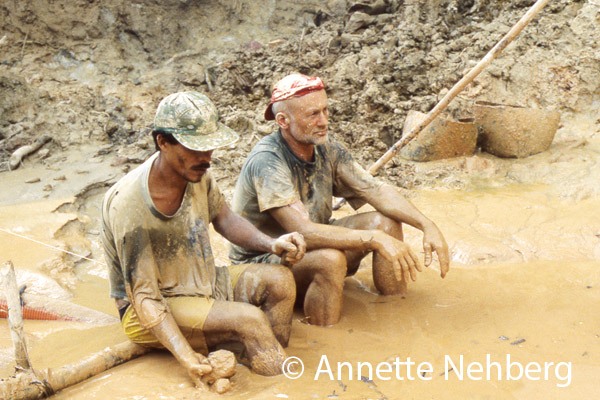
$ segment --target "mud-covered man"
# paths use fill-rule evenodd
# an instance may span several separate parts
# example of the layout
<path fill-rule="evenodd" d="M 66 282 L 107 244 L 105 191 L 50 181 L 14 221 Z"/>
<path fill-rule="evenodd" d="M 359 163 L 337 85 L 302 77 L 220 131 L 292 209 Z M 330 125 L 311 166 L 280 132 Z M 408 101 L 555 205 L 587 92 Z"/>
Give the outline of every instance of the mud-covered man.
<path fill-rule="evenodd" d="M 126 335 L 136 343 L 170 350 L 197 385 L 202 385 L 200 378 L 211 370 L 204 355 L 210 347 L 223 342 L 240 341 L 244 346 L 252 369 L 259 374 L 274 375 L 281 373 L 281 364 L 286 357 L 282 345 L 286 346 L 289 339 L 295 292 L 294 280 L 289 268 L 278 265 L 250 265 L 232 269 L 215 267 L 209 239 L 208 224 L 212 223 L 216 231 L 232 242 L 255 251 L 279 255 L 285 254 L 283 262 L 293 264 L 301 259 L 306 248 L 301 235 L 293 233 L 274 239 L 260 232 L 253 225 L 230 210 L 209 170 L 213 150 L 234 143 L 239 136 L 218 121 L 216 108 L 206 96 L 196 92 L 183 92 L 169 95 L 159 104 L 154 121 L 153 137 L 158 151 L 139 167 L 127 174 L 106 193 L 102 211 L 103 227 L 102 240 L 109 267 L 110 295 L 115 299 Z M 233 289 L 230 279 L 235 279 L 237 283 Z"/>
<path fill-rule="evenodd" d="M 262 139 L 249 154 L 237 182 L 232 203 L 233 210 L 246 218 L 271 237 L 296 230 L 304 235 L 308 250 L 304 258 L 292 268 L 297 288 L 297 300 L 302 306 L 310 324 L 329 325 L 339 321 L 342 304 L 342 293 L 345 277 L 356 272 L 363 257 L 373 251 L 372 273 L 375 287 L 385 295 L 405 294 L 409 278 L 414 280 L 421 269 L 419 258 L 403 240 L 402 224 L 406 223 L 421 230 L 423 234 L 424 262 L 428 267 L 432 260 L 432 251 L 437 253 L 443 278 L 449 270 L 449 258 L 447 244 L 438 227 L 421 213 L 392 186 L 379 182 L 358 165 L 346 149 L 328 138 L 328 99 L 321 79 L 293 73 L 279 81 L 274 87 L 270 103 L 265 112 L 265 119 L 277 121 L 278 131 Z M 234 245 L 229 252 L 233 262 L 280 262 L 276 255 Z M 377 211 L 361 213 L 336 220 L 332 220 L 332 196 L 344 197 L 355 210 L 367 202 Z"/>

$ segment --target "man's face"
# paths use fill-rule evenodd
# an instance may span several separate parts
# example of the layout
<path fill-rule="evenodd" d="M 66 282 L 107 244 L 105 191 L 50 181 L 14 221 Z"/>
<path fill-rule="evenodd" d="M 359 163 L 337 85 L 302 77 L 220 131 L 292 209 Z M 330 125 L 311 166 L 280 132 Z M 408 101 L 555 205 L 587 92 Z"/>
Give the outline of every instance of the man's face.
<path fill-rule="evenodd" d="M 210 166 L 210 163 L 213 151 L 195 151 L 188 149 L 179 143 L 175 144 L 165 143 L 161 148 L 162 155 L 172 170 L 184 179 L 189 182 L 195 183 L 200 181 Z"/>
<path fill-rule="evenodd" d="M 288 111 L 289 118 L 290 132 L 293 138 L 300 143 L 304 144 L 319 145 L 325 144 L 327 140 L 328 112 L 328 100 L 325 90 L 321 90 L 299 97 L 290 99 Z"/>

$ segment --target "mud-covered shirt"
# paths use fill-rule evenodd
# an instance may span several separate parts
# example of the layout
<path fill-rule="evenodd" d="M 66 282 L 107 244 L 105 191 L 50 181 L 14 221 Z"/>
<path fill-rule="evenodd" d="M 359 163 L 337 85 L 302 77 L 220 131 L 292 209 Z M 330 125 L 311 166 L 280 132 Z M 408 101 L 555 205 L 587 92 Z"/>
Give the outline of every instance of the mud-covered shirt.
<path fill-rule="evenodd" d="M 258 229 L 272 237 L 277 237 L 287 232 L 271 215 L 268 210 L 288 205 L 299 200 L 303 203 L 312 222 L 325 224 L 329 223 L 332 215 L 332 196 L 345 198 L 355 210 L 367 202 L 365 194 L 372 190 L 379 188 L 381 184 L 359 165 L 342 145 L 329 139 L 326 144 L 315 146 L 314 162 L 306 162 L 293 153 L 279 131 L 260 140 L 250 153 L 243 167 L 235 188 L 232 204 L 233 211 L 252 222 Z M 234 263 L 243 262 L 262 254 L 231 244 L 229 256 Z"/>
<path fill-rule="evenodd" d="M 208 225 L 221 210 L 224 200 L 208 170 L 199 183 L 188 183 L 180 208 L 173 216 L 166 216 L 156 209 L 149 192 L 148 179 L 152 164 L 160 153 L 156 153 L 145 162 L 118 181 L 105 195 L 102 212 L 102 241 L 109 270 L 110 296 L 114 298 L 128 298 L 138 314 L 142 327 L 149 329 L 164 320 L 167 309 L 166 296 L 204 296 L 218 298 L 222 295 L 220 287 L 216 287 L 216 271 L 209 241 Z"/>

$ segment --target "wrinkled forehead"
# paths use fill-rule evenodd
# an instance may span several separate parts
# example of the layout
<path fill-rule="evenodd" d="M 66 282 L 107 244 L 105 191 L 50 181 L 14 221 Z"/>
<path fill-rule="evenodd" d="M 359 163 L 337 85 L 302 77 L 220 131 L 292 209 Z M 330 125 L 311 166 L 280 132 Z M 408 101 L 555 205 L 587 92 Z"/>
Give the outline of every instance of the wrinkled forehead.
<path fill-rule="evenodd" d="M 290 113 L 321 109 L 328 106 L 328 98 L 325 90 L 321 89 L 301 96 L 293 97 L 284 101 L 285 103 L 285 107 Z"/>

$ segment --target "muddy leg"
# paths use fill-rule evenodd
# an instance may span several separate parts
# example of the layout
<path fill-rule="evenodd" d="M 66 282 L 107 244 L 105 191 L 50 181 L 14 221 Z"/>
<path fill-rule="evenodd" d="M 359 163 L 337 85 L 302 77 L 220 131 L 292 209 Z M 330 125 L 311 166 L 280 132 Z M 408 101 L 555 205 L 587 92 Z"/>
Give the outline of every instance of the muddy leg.
<path fill-rule="evenodd" d="M 310 324 L 322 326 L 332 325 L 339 321 L 342 305 L 342 294 L 346 272 L 346 259 L 343 252 L 333 249 L 320 249 L 307 252 L 302 261 L 292 267 L 292 271 L 296 281 L 298 301 L 303 302 L 304 312 Z"/>
<path fill-rule="evenodd" d="M 379 229 L 399 240 L 403 240 L 403 233 L 401 224 L 377 212 L 368 212 L 343 218 L 335 222 L 336 225 L 344 226 L 353 229 Z M 403 278 L 400 282 L 396 278 L 393 269 L 392 264 L 376 252 L 374 252 L 373 257 L 372 271 L 374 284 L 378 291 L 385 295 L 405 295 L 407 292 L 407 281 Z M 355 273 L 359 266 L 361 261 L 369 252 L 361 252 L 345 251 L 346 255 L 349 275 Z"/>
<path fill-rule="evenodd" d="M 247 267 L 238 280 L 234 292 L 235 301 L 249 303 L 262 309 L 270 323 L 274 334 L 278 341 L 285 347 L 288 343 L 291 331 L 292 316 L 296 293 L 294 278 L 290 270 L 283 266 L 276 264 L 254 264 Z"/>
<path fill-rule="evenodd" d="M 263 312 L 258 308 L 249 304 L 237 302 L 216 301 L 211 310 L 204 324 L 203 330 L 206 341 L 209 347 L 232 341 L 239 341 L 245 346 L 251 369 L 256 373 L 267 376 L 278 375 L 282 373 L 282 365 L 287 356 L 284 350 L 273 333 L 269 321 Z"/>

